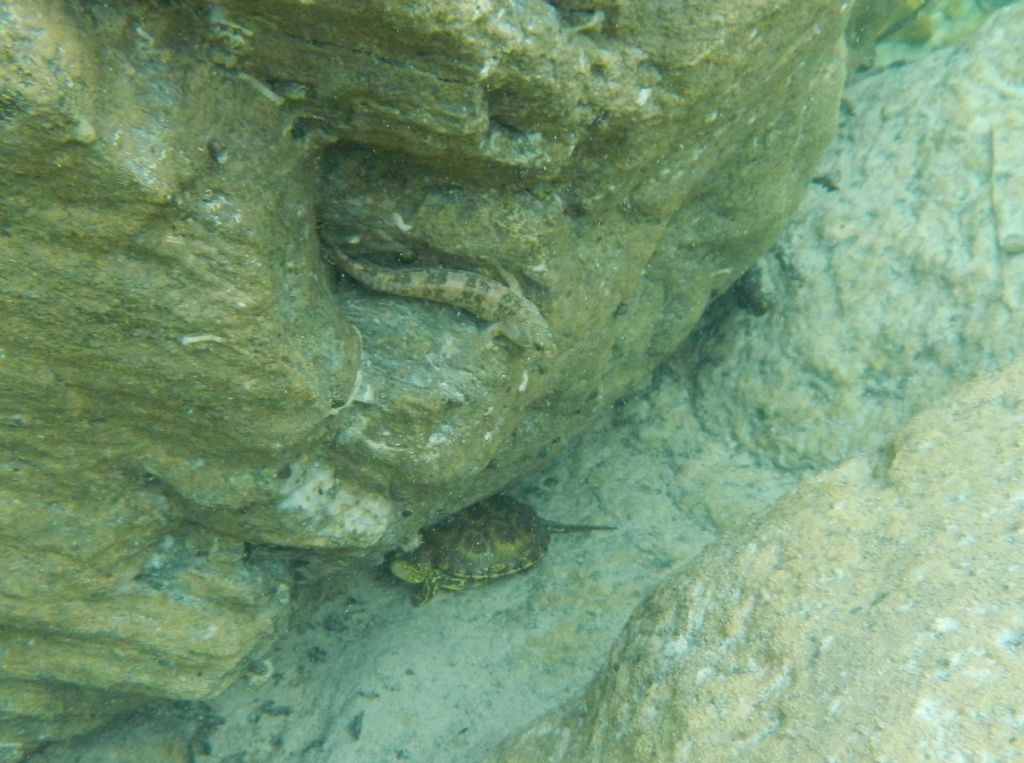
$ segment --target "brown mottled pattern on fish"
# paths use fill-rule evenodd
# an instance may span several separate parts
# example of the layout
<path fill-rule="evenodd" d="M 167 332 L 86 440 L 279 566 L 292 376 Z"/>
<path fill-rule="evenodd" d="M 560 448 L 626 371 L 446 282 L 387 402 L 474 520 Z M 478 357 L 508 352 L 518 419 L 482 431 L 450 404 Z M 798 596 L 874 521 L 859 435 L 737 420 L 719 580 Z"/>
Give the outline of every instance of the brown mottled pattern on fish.
<path fill-rule="evenodd" d="M 514 279 L 508 274 L 502 274 L 509 282 L 508 286 L 470 271 L 439 268 L 382 268 L 357 261 L 335 250 L 331 254 L 332 261 L 347 274 L 371 289 L 400 296 L 429 300 L 454 306 L 467 311 L 482 319 L 492 322 L 491 333 L 503 335 L 518 346 L 549 352 L 554 348 L 553 332 L 535 304 L 523 295 Z"/>

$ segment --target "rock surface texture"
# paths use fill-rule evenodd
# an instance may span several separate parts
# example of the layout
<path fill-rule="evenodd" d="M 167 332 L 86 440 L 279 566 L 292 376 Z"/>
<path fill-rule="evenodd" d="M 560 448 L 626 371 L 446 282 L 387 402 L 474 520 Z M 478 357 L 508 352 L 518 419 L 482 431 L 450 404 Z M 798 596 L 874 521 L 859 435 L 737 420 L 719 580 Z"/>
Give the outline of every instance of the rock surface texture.
<path fill-rule="evenodd" d="M 288 577 L 249 552 L 254 544 L 376 552 L 410 536 L 416 527 L 493 491 L 533 467 L 653 368 L 690 330 L 711 298 L 729 286 L 769 244 L 800 199 L 819 154 L 832 136 L 843 74 L 843 9 L 825 0 L 618 2 L 580 10 L 575 4 L 424 2 L 261 2 L 110 4 L 0 2 L 0 587 L 0 745 L 13 756 L 39 741 L 80 730 L 145 696 L 195 699 L 217 693 L 279 631 L 288 608 Z M 364 288 L 324 264 L 320 240 L 380 267 L 468 270 L 505 289 L 517 282 L 554 333 L 555 349 L 547 354 L 488 335 L 486 314 Z"/>
<path fill-rule="evenodd" d="M 754 526 L 731 532 L 662 586 L 636 610 L 599 675 L 581 696 L 507 741 L 492 759 L 499 763 L 585 761 L 1016 760 L 1021 752 L 1024 621 L 1019 604 L 1024 575 L 1019 552 L 1024 513 L 1024 367 L 1019 359 L 942 400 L 939 396 L 965 377 L 1021 354 L 1024 265 L 1016 235 L 1024 216 L 1024 185 L 1009 141 L 1022 109 L 1017 43 L 1024 32 L 1024 5 L 998 13 L 973 44 L 864 81 L 850 90 L 852 114 L 825 164 L 829 169 L 756 281 L 743 290 L 767 307 L 774 297 L 780 306 L 758 317 L 730 315 L 704 344 L 717 350 L 693 361 L 701 387 L 694 401 L 709 429 L 783 465 L 822 464 L 878 445 L 880 455 L 850 459 L 833 471 L 807 479 Z M 934 406 L 919 414 L 893 439 L 893 426 L 930 403 Z M 721 527 L 740 525 L 723 509 Z"/>
<path fill-rule="evenodd" d="M 636 610 L 603 669 L 582 697 L 505 744 L 500 763 L 695 761 L 892 760 L 1011 760 L 1020 754 L 1021 727 L 1020 687 L 1024 684 L 1024 615 L 1020 607 L 1024 502 L 1024 365 L 1016 364 L 1001 374 L 981 379 L 950 400 L 916 417 L 897 437 L 884 464 L 858 458 L 804 482 L 746 535 L 710 548 L 681 574 L 665 583 Z"/>
<path fill-rule="evenodd" d="M 911 65 L 874 74 L 848 86 L 839 137 L 828 153 L 794 223 L 748 277 L 760 301 L 775 305 L 762 316 L 739 310 L 727 316 L 702 343 L 696 376 L 696 404 L 705 425 L 784 468 L 825 468 L 883 441 L 912 414 L 984 369 L 995 368 L 1018 354 L 1024 330 L 1024 94 L 1024 58 L 1016 53 L 1024 28 L 1024 14 L 1019 4 L 999 13 L 970 44 L 941 51 Z"/>

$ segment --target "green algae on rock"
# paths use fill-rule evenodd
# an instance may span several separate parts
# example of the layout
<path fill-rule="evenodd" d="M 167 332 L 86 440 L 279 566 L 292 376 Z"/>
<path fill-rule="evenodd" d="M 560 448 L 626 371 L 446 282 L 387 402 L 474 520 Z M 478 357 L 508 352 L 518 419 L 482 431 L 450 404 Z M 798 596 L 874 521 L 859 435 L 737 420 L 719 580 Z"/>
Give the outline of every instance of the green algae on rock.
<path fill-rule="evenodd" d="M 0 407 L 5 425 L 0 493 L 0 614 L 13 651 L 0 680 L 49 690 L 69 683 L 89 692 L 200 699 L 220 690 L 280 628 L 288 608 L 283 571 L 246 553 L 253 544 L 371 552 L 397 544 L 446 506 L 471 504 L 540 465 L 613 400 L 640 384 L 686 335 L 705 307 L 765 249 L 803 194 L 817 157 L 834 133 L 843 70 L 841 5 L 828 1 L 630 3 L 605 16 L 543 3 L 501 3 L 485 14 L 462 2 L 323 3 L 226 1 L 209 8 L 156 3 L 128 5 L 22 0 L 2 7 L 0 79 L 0 307 Z M 370 293 L 337 281 L 320 256 L 317 226 L 362 257 L 417 253 L 427 265 L 486 274 L 509 271 L 559 339 L 550 357 L 480 340 L 478 323 L 449 306 Z M 60 724 L 17 716 L 2 730 L 19 745 L 62 735 Z"/>

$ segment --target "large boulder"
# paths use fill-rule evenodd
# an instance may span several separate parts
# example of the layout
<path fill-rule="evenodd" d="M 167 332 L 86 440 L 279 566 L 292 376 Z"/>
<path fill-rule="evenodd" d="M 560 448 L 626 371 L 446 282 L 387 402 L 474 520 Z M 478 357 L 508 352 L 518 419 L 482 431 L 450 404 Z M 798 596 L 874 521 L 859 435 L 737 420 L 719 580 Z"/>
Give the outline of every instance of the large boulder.
<path fill-rule="evenodd" d="M 1024 80 L 1024 58 L 1016 53 L 1024 31 L 1024 14 L 1019 5 L 1000 12 L 971 43 L 855 82 L 844 93 L 845 110 L 837 140 L 827 152 L 797 219 L 746 279 L 759 309 L 731 311 L 700 341 L 695 362 L 695 402 L 704 425 L 785 469 L 827 468 L 867 448 L 878 446 L 913 414 L 983 370 L 992 370 L 1020 353 L 1024 322 L 1024 97 L 1016 84 Z"/>
<path fill-rule="evenodd" d="M 843 71 L 843 7 L 825 0 L 622 2 L 596 10 L 544 3 L 223 2 L 202 10 L 171 4 L 121 5 L 22 0 L 0 4 L 0 233 L 0 403 L 3 425 L 0 491 L 0 619 L 3 623 L 0 737 L 9 750 L 86 725 L 142 695 L 181 698 L 208 697 L 246 669 L 248 656 L 278 632 L 287 609 L 286 575 L 251 551 L 254 544 L 375 552 L 409 536 L 425 520 L 470 502 L 536 466 L 678 345 L 713 296 L 727 288 L 772 240 L 800 199 L 818 156 L 833 135 Z M 321 241 L 378 266 L 404 267 L 392 254 L 417 259 L 417 268 L 475 270 L 493 291 L 510 273 L 556 337 L 548 354 L 486 335 L 484 315 L 359 287 L 324 263 Z M 88 706 L 77 725 L 50 722 L 77 685 Z M 95 692 L 112 692 L 108 706 L 92 701 Z"/>
<path fill-rule="evenodd" d="M 916 417 L 895 439 L 883 460 L 858 457 L 825 474 L 807 479 L 755 527 L 711 548 L 659 587 L 634 613 L 599 675 L 581 697 L 507 742 L 494 760 L 502 763 L 720 761 L 1012 759 L 1020 744 L 1020 688 L 1024 683 L 1024 620 L 1019 601 L 1024 574 L 1018 549 L 1024 517 L 1021 483 L 1024 467 L 1024 364 L 1017 363 L 998 375 L 983 378 L 953 398 Z"/>

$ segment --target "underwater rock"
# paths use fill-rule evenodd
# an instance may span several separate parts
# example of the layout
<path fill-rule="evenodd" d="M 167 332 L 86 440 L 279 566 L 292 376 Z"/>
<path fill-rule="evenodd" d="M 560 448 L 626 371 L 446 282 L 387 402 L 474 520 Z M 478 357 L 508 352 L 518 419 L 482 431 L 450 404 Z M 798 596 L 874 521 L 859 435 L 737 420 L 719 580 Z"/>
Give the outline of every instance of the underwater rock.
<path fill-rule="evenodd" d="M 1024 466 L 1024 364 L 1018 363 L 998 374 L 980 379 L 950 399 L 919 415 L 897 436 L 881 463 L 862 456 L 802 483 L 757 526 L 712 547 L 661 586 L 635 611 L 599 675 L 581 697 L 507 741 L 493 760 L 502 763 L 694 761 L 778 761 L 844 759 L 1010 759 L 1019 748 L 1024 620 L 1019 604 L 1022 576 L 1018 545 L 1024 518 L 1020 481 Z"/>
<path fill-rule="evenodd" d="M 15 757 L 40 743 L 84 730 L 154 698 L 203 698 L 219 691 L 246 670 L 247 657 L 278 635 L 289 606 L 284 574 L 272 566 L 247 564 L 243 541 L 199 530 L 192 518 L 203 513 L 199 494 L 184 499 L 159 474 L 216 472 L 236 493 L 278 457 L 279 443 L 307 439 L 330 415 L 331 390 L 344 364 L 345 334 L 311 308 L 318 257 L 310 248 L 307 268 L 269 268 L 253 251 L 290 251 L 302 237 L 292 221 L 309 200 L 288 197 L 288 184 L 272 181 L 303 174 L 309 154 L 280 132 L 275 110 L 250 101 L 250 123 L 216 107 L 251 93 L 251 85 L 173 60 L 148 35 L 167 31 L 155 19 L 123 18 L 106 8 L 22 2 L 0 4 L 0 155 L 4 169 L 0 183 L 0 577 L 0 752 Z M 217 164 L 208 148 L 215 137 L 235 160 Z M 267 176 L 261 186 L 242 179 L 261 171 Z M 301 348 L 284 340 L 295 332 L 305 337 Z"/>
<path fill-rule="evenodd" d="M 755 268 L 773 294 L 773 308 L 760 317 L 740 310 L 725 316 L 694 348 L 695 403 L 704 425 L 784 469 L 823 468 L 880 444 L 915 413 L 982 371 L 993 369 L 1024 353 L 1024 258 L 1018 255 L 1024 239 L 1024 171 L 1021 162 L 1024 62 L 1017 49 L 1024 33 L 1024 12 L 1019 4 L 997 13 L 971 43 L 857 81 L 844 93 L 844 115 L 838 140 L 827 152 L 815 182 L 789 229 Z"/>
<path fill-rule="evenodd" d="M 396 544 L 430 519 L 473 502 L 537 466 L 675 349 L 708 304 L 766 248 L 800 200 L 818 156 L 833 135 L 843 74 L 843 7 L 825 0 L 703 0 L 674 8 L 650 1 L 588 11 L 538 2 L 496 4 L 486 14 L 462 2 L 332 4 L 228 1 L 208 7 L 20 1 L 0 4 L 0 233 L 0 423 L 0 615 L 9 656 L 0 669 L 0 696 L 13 696 L 32 680 L 39 692 L 110 692 L 111 703 L 62 728 L 41 701 L 37 724 L 15 702 L 0 714 L 0 743 L 17 747 L 75 731 L 131 703 L 125 696 L 199 699 L 217 692 L 279 628 L 288 607 L 282 571 L 249 555 L 245 543 L 369 552 Z M 321 238 L 382 267 L 468 271 L 521 296 L 519 315 L 538 313 L 553 333 L 555 351 L 545 354 L 489 331 L 487 312 L 364 288 L 324 263 Z M 159 567 L 166 546 L 175 549 L 174 565 Z"/>
<path fill-rule="evenodd" d="M 800 187 L 834 128 L 844 67 L 841 6 L 827 3 L 703 2 L 676 6 L 644 2 L 588 11 L 543 3 L 503 6 L 500 12 L 482 15 L 459 3 L 413 3 L 391 20 L 397 32 L 379 30 L 356 42 L 355 32 L 375 23 L 354 6 L 335 9 L 337 23 L 318 25 L 300 8 L 286 20 L 314 41 L 298 53 L 282 54 L 296 36 L 254 31 L 250 53 L 238 65 L 260 78 L 296 78 L 280 68 L 304 65 L 325 75 L 306 108 L 323 111 L 322 128 L 342 137 L 325 151 L 317 195 L 325 252 L 340 252 L 338 298 L 364 340 L 360 385 L 334 442 L 349 461 L 348 480 L 411 513 L 388 528 L 389 538 L 403 543 L 423 524 L 487 496 L 542 465 L 618 397 L 641 384 L 692 328 L 710 300 L 728 287 L 771 242 L 807 186 Z M 472 304 L 508 298 L 519 289 L 523 324 L 540 325 L 544 348 L 506 338 L 495 312 Z M 374 51 L 387 48 L 380 89 L 367 90 L 364 71 Z M 369 267 L 381 289 L 356 275 L 352 262 Z M 229 12 L 244 13 L 253 3 L 225 3 Z"/>

